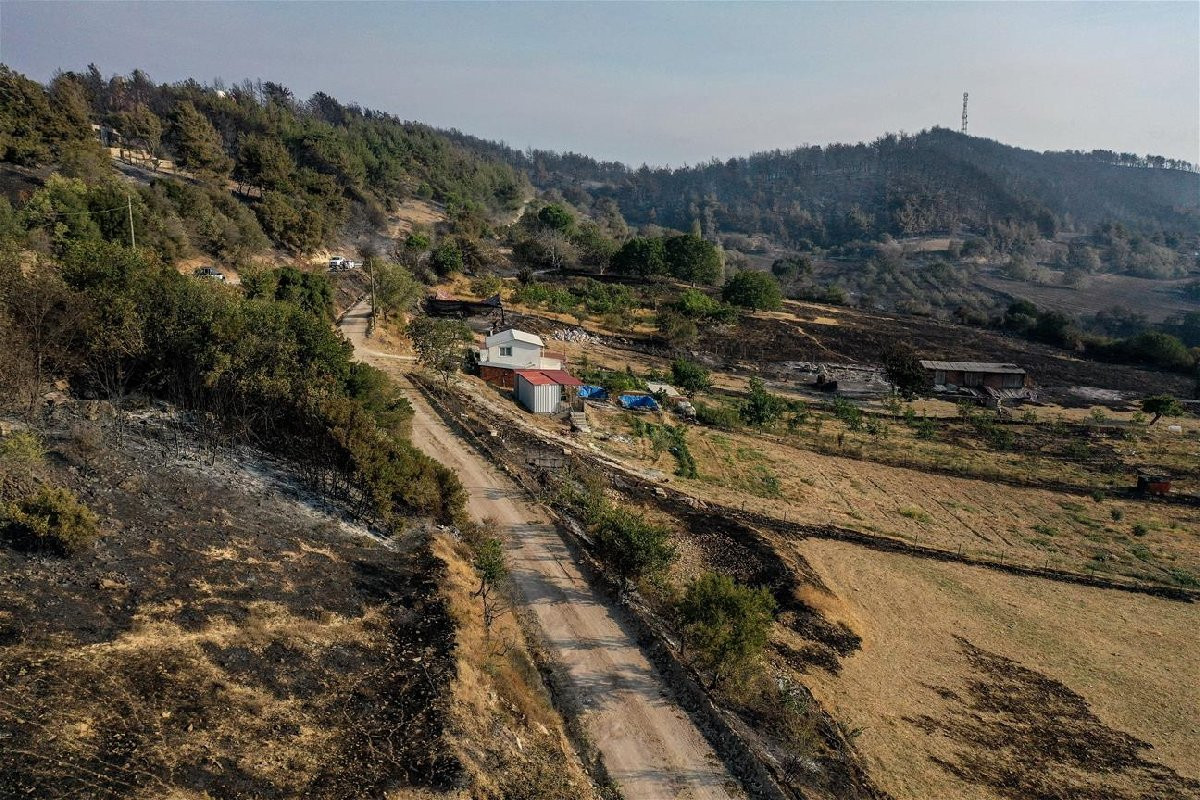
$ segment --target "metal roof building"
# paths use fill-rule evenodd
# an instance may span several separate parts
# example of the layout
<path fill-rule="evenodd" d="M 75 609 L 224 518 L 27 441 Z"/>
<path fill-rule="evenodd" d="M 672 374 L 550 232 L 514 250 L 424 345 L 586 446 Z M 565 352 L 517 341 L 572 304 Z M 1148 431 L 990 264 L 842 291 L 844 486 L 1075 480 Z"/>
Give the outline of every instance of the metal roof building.
<path fill-rule="evenodd" d="M 515 375 L 515 393 L 518 400 L 527 410 L 536 413 L 552 413 L 557 412 L 564 400 L 564 387 L 582 387 L 582 382 L 564 370 L 516 370 Z"/>

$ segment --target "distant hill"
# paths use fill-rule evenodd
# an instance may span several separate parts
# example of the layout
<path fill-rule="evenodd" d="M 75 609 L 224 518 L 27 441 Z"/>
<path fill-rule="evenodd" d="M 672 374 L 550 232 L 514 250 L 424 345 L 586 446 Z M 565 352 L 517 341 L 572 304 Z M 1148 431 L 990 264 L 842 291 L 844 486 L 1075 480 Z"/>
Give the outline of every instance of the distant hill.
<path fill-rule="evenodd" d="M 556 189 L 580 206 L 600 196 L 615 199 L 629 222 L 686 229 L 698 220 L 706 236 L 721 233 L 768 234 L 793 247 L 804 240 L 828 246 L 857 239 L 985 231 L 990 224 L 1034 224 L 1044 237 L 1062 230 L 1086 232 L 1109 220 L 1149 234 L 1171 233 L 1189 236 L 1200 232 L 1200 174 L 1187 162 L 1110 151 L 1038 153 L 939 128 L 911 136 L 886 135 L 869 144 L 816 146 L 762 153 L 683 168 L 633 168 L 572 153 L 518 151 L 451 131 L 447 133 L 468 148 L 522 169 L 539 189 Z"/>

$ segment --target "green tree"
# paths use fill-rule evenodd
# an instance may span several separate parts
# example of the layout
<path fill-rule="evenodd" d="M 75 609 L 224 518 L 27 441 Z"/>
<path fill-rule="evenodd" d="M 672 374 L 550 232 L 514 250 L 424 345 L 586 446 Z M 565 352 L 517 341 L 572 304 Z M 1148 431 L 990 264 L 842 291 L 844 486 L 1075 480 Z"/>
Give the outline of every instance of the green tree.
<path fill-rule="evenodd" d="M 916 352 L 910 345 L 902 342 L 892 342 L 885 346 L 881 355 L 886 379 L 906 398 L 911 398 L 918 391 L 924 387 L 927 381 L 925 370 L 921 365 Z"/>
<path fill-rule="evenodd" d="M 233 178 L 240 184 L 256 186 L 263 190 L 286 192 L 296 188 L 293 179 L 295 165 L 290 155 L 283 145 L 275 138 L 252 134 L 242 139 L 239 144 L 236 164 L 233 171 Z"/>
<path fill-rule="evenodd" d="M 765 587 L 756 589 L 739 584 L 730 576 L 708 573 L 696 579 L 688 588 L 679 606 L 685 641 L 697 666 L 711 674 L 710 688 L 716 688 L 732 677 L 744 674 L 757 662 L 768 640 L 776 607 L 775 599 Z"/>
<path fill-rule="evenodd" d="M 713 244 L 698 236 L 688 234 L 667 238 L 664 244 L 664 257 L 668 273 L 676 278 L 693 284 L 716 285 L 721 278 L 723 267 L 723 260 L 720 252 Z"/>
<path fill-rule="evenodd" d="M 492 625 L 504 609 L 500 588 L 508 573 L 504 558 L 503 545 L 500 539 L 495 537 L 486 537 L 476 548 L 474 566 L 481 583 L 473 595 L 480 598 L 482 605 L 482 612 L 485 629 L 485 638 L 489 639 Z"/>
<path fill-rule="evenodd" d="M 1154 424 L 1163 416 L 1174 416 L 1183 413 L 1183 407 L 1173 396 L 1165 394 L 1146 397 L 1141 404 L 1142 411 L 1153 415 L 1150 424 Z"/>
<path fill-rule="evenodd" d="M 434 319 L 423 315 L 412 319 L 405 331 L 412 341 L 418 362 L 423 366 L 441 377 L 444 384 L 448 385 L 451 377 L 463 364 L 466 346 L 474 340 L 474 335 L 465 323 L 456 320 Z"/>
<path fill-rule="evenodd" d="M 163 130 L 162 120 L 143 104 L 139 103 L 132 109 L 118 113 L 114 120 L 125 142 L 148 153 L 153 160 L 160 152 Z"/>
<path fill-rule="evenodd" d="M 538 222 L 541 227 L 557 231 L 564 234 L 568 233 L 574 228 L 575 222 L 573 214 L 566 208 L 560 204 L 552 203 L 538 210 L 537 217 Z"/>
<path fill-rule="evenodd" d="M 748 424 L 763 427 L 771 425 L 780 418 L 787 409 L 787 402 L 782 398 L 772 394 L 767 391 L 764 383 L 760 378 L 752 377 L 749 382 L 749 393 L 747 399 L 740 405 L 740 418 Z"/>
<path fill-rule="evenodd" d="M 376 289 L 375 300 L 375 310 L 383 320 L 390 313 L 406 313 L 412 310 L 424 292 L 424 286 L 403 266 L 395 262 L 377 261 L 370 266 L 374 273 Z"/>
<path fill-rule="evenodd" d="M 673 383 L 682 389 L 690 396 L 702 391 L 706 391 L 711 388 L 711 380 L 709 371 L 699 364 L 683 358 L 679 358 L 672 362 L 671 369 Z"/>
<path fill-rule="evenodd" d="M 207 117 L 198 111 L 192 102 L 185 100 L 176 105 L 172 128 L 172 135 L 180 164 L 204 179 L 216 181 L 229 176 L 233 162 L 226 153 L 220 136 Z"/>
<path fill-rule="evenodd" d="M 444 277 L 463 271 L 463 255 L 457 244 L 452 241 L 444 241 L 434 248 L 430 257 L 430 265 L 439 277 Z"/>
<path fill-rule="evenodd" d="M 300 271 L 292 267 L 283 267 L 278 270 L 275 284 L 274 299 L 278 301 L 292 303 L 306 312 L 327 320 L 333 320 L 333 288 L 329 280 L 325 275 Z"/>
<path fill-rule="evenodd" d="M 636 237 L 624 243 L 613 255 L 611 261 L 611 268 L 619 274 L 642 277 L 667 274 L 664 240 L 659 237 Z"/>
<path fill-rule="evenodd" d="M 757 310 L 775 310 L 782 307 L 782 295 L 777 281 L 767 273 L 747 270 L 736 273 L 724 287 L 722 294 L 724 300 L 734 305 Z"/>

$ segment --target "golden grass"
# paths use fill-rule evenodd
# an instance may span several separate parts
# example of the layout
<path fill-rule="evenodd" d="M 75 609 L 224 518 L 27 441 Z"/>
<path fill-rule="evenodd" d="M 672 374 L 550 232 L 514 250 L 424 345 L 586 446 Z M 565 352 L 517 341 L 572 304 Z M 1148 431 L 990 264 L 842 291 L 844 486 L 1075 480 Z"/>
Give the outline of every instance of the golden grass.
<path fill-rule="evenodd" d="M 802 677 L 824 706 L 848 727 L 863 730 L 858 742 L 876 780 L 896 798 L 961 797 L 995 798 L 1000 792 L 965 782 L 930 761 L 934 756 L 954 762 L 970 743 L 924 732 L 912 719 L 924 715 L 943 719 L 958 712 L 957 700 L 938 691 L 945 687 L 963 697 L 965 681 L 980 678 L 970 670 L 956 636 L 1044 675 L 1081 694 L 1102 723 L 1154 745 L 1145 757 L 1193 778 L 1200 777 L 1200 729 L 1196 728 L 1195 709 L 1200 708 L 1200 662 L 1194 654 L 1195 632 L 1200 624 L 1200 607 L 1117 591 L 1094 589 L 1006 575 L 983 569 L 876 552 L 839 542 L 808 540 L 795 544 L 795 550 L 809 561 L 837 599 L 817 599 L 819 603 L 837 602 L 832 615 L 852 620 L 851 626 L 863 639 L 862 650 L 843 659 L 839 675 L 815 669 Z M 1136 779 L 1114 773 L 1112 789 L 1140 793 Z"/>

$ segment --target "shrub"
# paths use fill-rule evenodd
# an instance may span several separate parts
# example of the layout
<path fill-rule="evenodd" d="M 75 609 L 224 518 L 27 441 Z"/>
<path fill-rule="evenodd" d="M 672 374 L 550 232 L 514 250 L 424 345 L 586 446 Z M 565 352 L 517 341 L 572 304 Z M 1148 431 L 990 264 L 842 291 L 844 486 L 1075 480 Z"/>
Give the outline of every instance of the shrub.
<path fill-rule="evenodd" d="M 98 521 L 96 515 L 80 502 L 68 488 L 42 486 L 34 494 L 15 502 L 6 504 L 0 511 L 7 538 L 20 548 L 37 551 L 51 551 L 66 555 L 81 551 L 93 542 L 98 534 Z"/>
<path fill-rule="evenodd" d="M 693 395 L 698 392 L 707 390 L 711 387 L 711 383 L 709 371 L 699 364 L 683 358 L 678 358 L 671 364 L 671 375 L 672 381 L 689 395 Z"/>
<path fill-rule="evenodd" d="M 736 273 L 725 286 L 722 292 L 723 300 L 736 306 L 758 310 L 774 310 L 782 307 L 782 294 L 776 279 L 769 274 L 762 272 L 748 270 Z"/>
<path fill-rule="evenodd" d="M 721 404 L 711 405 L 700 403 L 696 405 L 697 421 L 707 426 L 728 430 L 732 430 L 740 427 L 742 421 L 738 408 Z"/>
<path fill-rule="evenodd" d="M 714 688 L 731 677 L 743 674 L 758 660 L 768 640 L 776 606 L 774 599 L 766 589 L 747 587 L 724 575 L 708 573 L 695 580 L 688 588 L 679 606 L 679 612 L 687 645 L 695 664 L 712 675 L 710 688 Z"/>
<path fill-rule="evenodd" d="M 756 377 L 752 377 L 749 382 L 750 386 L 749 398 L 741 404 L 740 417 L 748 424 L 761 427 L 770 425 L 780 418 L 787 408 L 787 402 L 782 398 L 771 394 L 766 390 L 764 382 Z"/>
<path fill-rule="evenodd" d="M 45 456 L 45 448 L 39 436 L 31 431 L 17 431 L 0 440 L 0 462 L 5 466 L 25 472 L 30 472 L 40 466 Z"/>
<path fill-rule="evenodd" d="M 647 522 L 639 515 L 627 509 L 610 506 L 602 513 L 594 531 L 602 556 L 624 577 L 635 580 L 663 569 L 673 561 L 676 555 L 669 539 L 667 528 Z"/>

